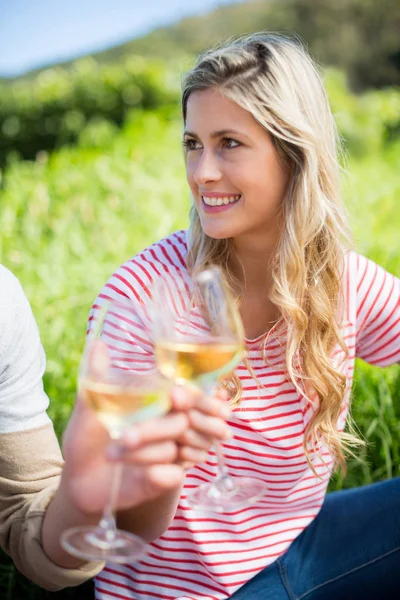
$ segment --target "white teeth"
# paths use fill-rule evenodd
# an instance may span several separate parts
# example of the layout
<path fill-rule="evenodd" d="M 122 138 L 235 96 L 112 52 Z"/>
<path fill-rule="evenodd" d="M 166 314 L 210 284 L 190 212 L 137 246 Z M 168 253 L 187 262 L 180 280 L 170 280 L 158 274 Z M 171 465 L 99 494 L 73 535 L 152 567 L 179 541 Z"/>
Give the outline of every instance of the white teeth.
<path fill-rule="evenodd" d="M 234 196 L 227 197 L 229 196 L 227 196 L 223 198 L 222 197 L 216 198 L 215 197 L 211 198 L 206 196 L 202 196 L 204 203 L 210 206 L 217 206 L 226 205 L 230 203 L 232 203 L 240 199 L 242 195 L 238 195 Z"/>

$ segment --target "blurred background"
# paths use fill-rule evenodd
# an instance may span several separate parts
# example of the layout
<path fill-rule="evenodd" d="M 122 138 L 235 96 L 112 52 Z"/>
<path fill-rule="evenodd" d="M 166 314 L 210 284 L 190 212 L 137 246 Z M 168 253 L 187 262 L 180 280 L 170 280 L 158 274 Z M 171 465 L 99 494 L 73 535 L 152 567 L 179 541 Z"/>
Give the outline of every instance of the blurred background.
<path fill-rule="evenodd" d="M 181 73 L 191 67 L 196 53 L 230 36 L 265 29 L 300 34 L 322 67 L 330 101 L 347 152 L 343 158 L 343 189 L 357 249 L 400 277 L 400 4 L 399 0 L 339 0 L 329 3 L 322 0 L 178 1 L 95 0 L 44 1 L 15 0 L 0 2 L 0 261 L 20 278 L 34 310 L 48 359 L 45 387 L 51 399 L 50 413 L 60 437 L 74 402 L 77 368 L 84 341 L 86 319 L 91 303 L 108 277 L 121 263 L 152 242 L 188 224 L 189 195 L 186 187 L 182 155 L 179 101 Z M 353 398 L 353 414 L 362 435 L 370 441 L 368 448 L 349 461 L 348 476 L 333 479 L 331 489 L 354 486 L 400 474 L 400 369 L 381 370 L 358 363 Z M 91 585 L 51 595 L 33 586 L 15 571 L 6 555 L 0 555 L 0 596 L 3 600 L 91 598 Z"/>

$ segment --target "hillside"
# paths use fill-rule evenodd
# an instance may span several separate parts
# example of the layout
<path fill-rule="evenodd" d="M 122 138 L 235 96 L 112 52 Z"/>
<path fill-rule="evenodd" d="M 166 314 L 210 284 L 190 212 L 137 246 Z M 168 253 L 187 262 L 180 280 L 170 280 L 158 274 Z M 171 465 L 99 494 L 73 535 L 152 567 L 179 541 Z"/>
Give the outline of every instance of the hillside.
<path fill-rule="evenodd" d="M 227 37 L 263 29 L 296 32 L 306 40 L 312 52 L 322 64 L 342 67 L 348 73 L 353 89 L 400 85 L 400 4 L 399 0 L 344 0 L 334 3 L 328 3 L 322 0 L 250 0 L 242 3 L 224 6 L 204 15 L 187 18 L 171 26 L 156 29 L 148 34 L 116 47 L 91 55 L 100 63 L 118 62 L 127 55 L 133 54 L 148 57 L 162 57 L 168 59 L 195 54 Z M 36 71 L 25 75 L 25 79 L 37 75 Z M 62 65 L 67 69 L 73 62 L 69 62 Z"/>

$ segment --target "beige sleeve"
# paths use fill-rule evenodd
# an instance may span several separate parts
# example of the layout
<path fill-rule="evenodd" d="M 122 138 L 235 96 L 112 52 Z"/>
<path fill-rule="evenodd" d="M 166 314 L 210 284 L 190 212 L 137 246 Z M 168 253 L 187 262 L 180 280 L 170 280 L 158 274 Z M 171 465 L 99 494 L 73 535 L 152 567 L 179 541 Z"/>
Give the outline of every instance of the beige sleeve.
<path fill-rule="evenodd" d="M 52 591 L 79 584 L 96 575 L 101 569 L 100 563 L 89 563 L 77 569 L 65 569 L 52 562 L 42 549 L 41 542 L 41 530 L 44 514 L 57 488 L 63 463 L 61 452 L 51 423 L 39 428 L 20 432 L 0 434 L 0 545 L 12 558 L 17 568 L 27 577 L 40 586 Z"/>

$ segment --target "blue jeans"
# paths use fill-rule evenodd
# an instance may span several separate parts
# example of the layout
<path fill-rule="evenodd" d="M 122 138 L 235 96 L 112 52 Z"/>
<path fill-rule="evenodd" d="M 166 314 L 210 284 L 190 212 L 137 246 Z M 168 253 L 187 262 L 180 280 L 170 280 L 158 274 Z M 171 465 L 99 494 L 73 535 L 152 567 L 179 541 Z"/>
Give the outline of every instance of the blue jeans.
<path fill-rule="evenodd" d="M 233 600 L 392 600 L 400 599 L 400 477 L 358 488 L 328 494 L 319 514 L 291 545 L 286 553 L 233 594 Z"/>

